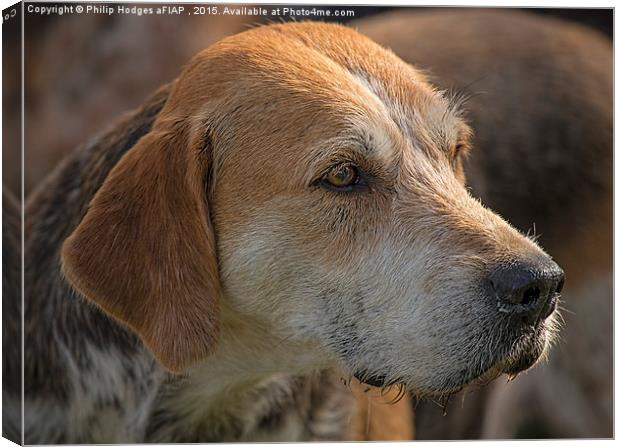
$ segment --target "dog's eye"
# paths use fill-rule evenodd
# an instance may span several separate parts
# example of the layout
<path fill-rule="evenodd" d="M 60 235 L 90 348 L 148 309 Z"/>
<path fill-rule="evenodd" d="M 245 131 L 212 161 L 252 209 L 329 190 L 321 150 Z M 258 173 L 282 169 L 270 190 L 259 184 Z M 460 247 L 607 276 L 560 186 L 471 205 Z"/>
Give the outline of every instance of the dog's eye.
<path fill-rule="evenodd" d="M 318 183 L 319 185 L 331 190 L 339 192 L 346 192 L 353 191 L 366 185 L 360 175 L 358 170 L 355 166 L 348 163 L 343 163 L 332 167 L 327 173 L 325 173 Z"/>
<path fill-rule="evenodd" d="M 356 169 L 350 165 L 339 165 L 329 170 L 325 177 L 325 180 L 335 187 L 341 188 L 345 187 L 350 186 L 356 183 L 358 176 Z"/>

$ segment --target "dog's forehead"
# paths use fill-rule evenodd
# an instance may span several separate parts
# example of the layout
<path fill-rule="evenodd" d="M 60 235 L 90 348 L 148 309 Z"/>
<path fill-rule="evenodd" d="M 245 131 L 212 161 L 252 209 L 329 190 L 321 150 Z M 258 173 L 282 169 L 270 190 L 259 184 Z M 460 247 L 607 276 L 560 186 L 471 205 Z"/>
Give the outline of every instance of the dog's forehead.
<path fill-rule="evenodd" d="M 233 37 L 228 46 L 236 46 L 231 52 L 236 52 L 240 64 L 251 67 L 262 74 L 268 74 L 264 79 L 268 81 L 275 78 L 284 88 L 299 85 L 313 85 L 316 89 L 312 91 L 320 94 L 328 89 L 333 89 L 332 94 L 339 90 L 346 91 L 362 80 L 365 88 L 370 84 L 381 85 L 385 95 L 404 104 L 413 105 L 417 102 L 431 102 L 440 96 L 433 88 L 422 73 L 405 63 L 391 52 L 351 29 L 340 25 L 307 22 L 261 27 Z M 243 58 L 239 53 L 245 53 Z"/>
<path fill-rule="evenodd" d="M 221 99 L 217 104 L 218 112 L 244 113 L 242 121 L 246 123 L 269 120 L 273 123 L 288 123 L 287 132 L 296 132 L 293 128 L 304 129 L 308 121 L 321 122 L 325 135 L 358 129 L 367 133 L 376 131 L 375 139 L 389 141 L 400 140 L 426 147 L 438 147 L 444 149 L 454 144 L 461 123 L 457 115 L 453 114 L 449 102 L 430 84 L 422 73 L 401 60 L 392 53 L 352 29 L 338 25 L 306 22 L 263 26 L 226 38 L 203 52 L 185 72 L 185 77 L 200 77 L 202 82 L 182 82 L 193 87 L 184 98 L 199 97 L 196 85 L 209 85 L 210 91 L 203 97 Z M 266 121 L 259 126 L 273 135 L 278 135 Z"/>
<path fill-rule="evenodd" d="M 312 92 L 317 95 L 324 94 L 328 103 L 342 96 L 357 106 L 361 112 L 394 126 L 402 136 L 427 148 L 436 147 L 443 149 L 452 145 L 458 140 L 460 134 L 467 134 L 469 130 L 461 118 L 458 108 L 439 91 L 434 88 L 423 73 L 403 61 L 391 52 L 355 31 L 341 25 L 308 22 L 302 23 L 276 25 L 257 29 L 257 37 L 279 49 L 274 51 L 269 65 L 280 59 L 283 76 L 294 76 L 291 84 L 296 85 L 303 79 L 316 87 Z M 369 123 L 360 123 L 363 127 Z"/>

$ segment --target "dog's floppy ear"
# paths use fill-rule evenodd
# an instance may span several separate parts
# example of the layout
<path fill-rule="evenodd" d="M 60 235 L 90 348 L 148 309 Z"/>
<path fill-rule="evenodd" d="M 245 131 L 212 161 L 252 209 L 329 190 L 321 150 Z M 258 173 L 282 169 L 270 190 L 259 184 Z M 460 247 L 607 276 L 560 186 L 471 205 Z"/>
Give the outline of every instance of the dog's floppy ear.
<path fill-rule="evenodd" d="M 210 222 L 206 191 L 209 151 L 204 149 L 201 138 L 192 139 L 187 119 L 171 119 L 160 116 L 150 133 L 142 137 L 121 159 L 112 170 L 91 202 L 85 217 L 63 245 L 62 253 L 64 273 L 73 286 L 109 314 L 126 324 L 137 332 L 159 361 L 171 371 L 181 371 L 208 354 L 214 346 L 218 332 L 220 291 L 214 234 Z"/>

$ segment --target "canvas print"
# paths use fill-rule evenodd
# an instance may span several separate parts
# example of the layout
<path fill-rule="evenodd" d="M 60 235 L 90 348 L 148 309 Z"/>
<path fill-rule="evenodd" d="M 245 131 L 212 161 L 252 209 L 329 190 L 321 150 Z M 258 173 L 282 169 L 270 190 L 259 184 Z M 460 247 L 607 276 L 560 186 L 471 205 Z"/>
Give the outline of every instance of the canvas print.
<path fill-rule="evenodd" d="M 613 438 L 613 121 L 613 9 L 426 7 L 384 5 L 66 2 L 21 2 L 3 9 L 3 133 L 2 282 L 3 342 L 2 435 L 17 444 L 94 444 L 590 438 Z"/>

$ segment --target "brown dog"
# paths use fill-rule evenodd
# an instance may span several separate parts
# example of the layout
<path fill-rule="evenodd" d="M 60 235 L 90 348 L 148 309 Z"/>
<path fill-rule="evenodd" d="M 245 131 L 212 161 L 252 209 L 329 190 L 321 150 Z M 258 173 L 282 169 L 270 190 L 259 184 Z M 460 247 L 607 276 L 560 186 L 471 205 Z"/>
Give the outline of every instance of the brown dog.
<path fill-rule="evenodd" d="M 66 160 L 54 175 L 34 193 L 27 206 L 27 307 L 26 442 L 268 440 L 336 439 L 344 437 L 354 409 L 332 373 L 312 374 L 329 368 L 376 386 L 402 384 L 418 395 L 448 396 L 472 381 L 516 373 L 531 366 L 544 353 L 553 330 L 558 293 L 564 280 L 561 269 L 535 244 L 471 197 L 463 185 L 462 156 L 468 151 L 470 131 L 459 114 L 458 102 L 450 101 L 419 72 L 369 40 L 345 27 L 307 23 L 261 27 L 223 40 L 196 56 L 177 80 L 159 91 L 145 106 Z M 60 246 L 66 278 L 97 308 L 73 295 L 60 272 Z M 182 376 L 168 375 L 160 365 Z"/>

